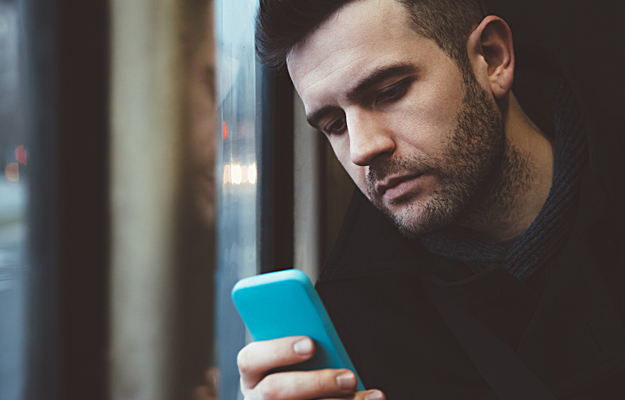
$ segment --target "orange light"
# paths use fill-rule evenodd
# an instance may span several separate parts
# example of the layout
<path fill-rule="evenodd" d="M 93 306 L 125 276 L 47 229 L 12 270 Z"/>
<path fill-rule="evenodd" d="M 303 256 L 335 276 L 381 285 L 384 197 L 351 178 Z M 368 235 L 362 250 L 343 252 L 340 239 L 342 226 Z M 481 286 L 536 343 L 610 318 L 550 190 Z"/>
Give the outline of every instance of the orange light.
<path fill-rule="evenodd" d="M 228 131 L 225 121 L 223 121 L 223 139 L 225 140 L 228 134 Z"/>
<path fill-rule="evenodd" d="M 13 182 L 18 182 L 19 180 L 19 164 L 17 163 L 10 163 L 6 165 L 5 170 L 5 175 L 7 180 Z"/>

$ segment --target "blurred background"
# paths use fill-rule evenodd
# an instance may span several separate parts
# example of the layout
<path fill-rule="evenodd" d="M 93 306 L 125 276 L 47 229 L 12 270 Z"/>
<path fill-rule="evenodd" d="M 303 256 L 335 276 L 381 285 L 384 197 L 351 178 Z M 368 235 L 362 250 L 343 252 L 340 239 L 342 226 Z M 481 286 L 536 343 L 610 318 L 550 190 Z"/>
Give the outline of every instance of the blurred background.
<path fill-rule="evenodd" d="M 235 356 L 248 339 L 230 300 L 230 288 L 242 277 L 296 266 L 315 278 L 334 241 L 353 188 L 322 136 L 306 125 L 302 106 L 287 76 L 256 64 L 253 41 L 254 0 L 0 0 L 0 400 L 145 399 L 215 399 L 212 366 L 219 369 L 219 399 L 240 399 Z M 625 44 L 623 4 L 619 1 L 549 0 L 492 0 L 495 11 L 510 23 L 516 43 L 542 46 L 557 55 L 584 87 L 599 94 L 607 113 L 622 123 L 625 105 L 623 64 Z"/>

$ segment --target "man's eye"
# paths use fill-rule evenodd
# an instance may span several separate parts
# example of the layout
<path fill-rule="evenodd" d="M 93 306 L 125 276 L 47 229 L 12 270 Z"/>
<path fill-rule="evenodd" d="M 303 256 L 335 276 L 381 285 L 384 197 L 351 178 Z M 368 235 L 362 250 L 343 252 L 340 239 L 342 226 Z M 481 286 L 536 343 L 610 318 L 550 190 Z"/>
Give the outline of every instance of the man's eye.
<path fill-rule="evenodd" d="M 333 121 L 331 124 L 327 125 L 324 131 L 329 134 L 338 134 L 344 131 L 345 127 L 345 118 L 343 117 Z"/>
<path fill-rule="evenodd" d="M 393 101 L 400 99 L 406 93 L 409 82 L 404 81 L 381 92 L 377 96 L 375 100 L 376 104 L 381 103 Z"/>

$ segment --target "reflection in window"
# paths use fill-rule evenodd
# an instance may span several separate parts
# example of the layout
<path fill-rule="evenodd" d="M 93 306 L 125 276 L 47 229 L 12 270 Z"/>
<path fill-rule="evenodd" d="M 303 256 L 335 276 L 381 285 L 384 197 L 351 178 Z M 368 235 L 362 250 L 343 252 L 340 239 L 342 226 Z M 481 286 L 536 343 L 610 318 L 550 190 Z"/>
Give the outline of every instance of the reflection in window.
<path fill-rule="evenodd" d="M 258 273 L 259 233 L 257 212 L 258 196 L 257 138 L 258 90 L 261 83 L 257 81 L 258 71 L 254 50 L 253 20 L 257 2 L 248 0 L 222 0 L 216 2 L 215 12 L 216 36 L 217 95 L 220 120 L 217 149 L 218 199 L 218 235 L 216 287 L 216 328 L 215 347 L 220 369 L 220 399 L 236 399 L 240 394 L 238 390 L 239 377 L 236 365 L 236 354 L 245 342 L 245 329 L 230 299 L 230 291 L 238 279 Z"/>
<path fill-rule="evenodd" d="M 19 50 L 18 7 L 15 1 L 2 1 L 0 5 L 0 400 L 18 400 L 23 398 L 25 386 L 25 367 L 26 363 L 25 342 L 27 265 L 25 261 L 27 232 L 26 215 L 28 196 L 28 149 L 20 118 L 21 114 L 19 90 Z"/>

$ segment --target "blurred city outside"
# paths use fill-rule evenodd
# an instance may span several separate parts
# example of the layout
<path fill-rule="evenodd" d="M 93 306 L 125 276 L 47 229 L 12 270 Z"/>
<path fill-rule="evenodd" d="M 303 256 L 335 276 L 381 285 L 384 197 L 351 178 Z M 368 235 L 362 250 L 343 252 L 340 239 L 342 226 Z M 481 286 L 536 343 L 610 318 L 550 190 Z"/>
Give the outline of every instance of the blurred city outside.
<path fill-rule="evenodd" d="M 173 371 L 164 379 L 152 371 L 152 365 L 144 364 L 128 375 L 129 387 L 151 384 L 155 388 L 165 387 L 172 393 L 184 394 L 184 398 L 192 397 L 195 386 L 214 382 L 214 369 L 204 378 L 206 369 L 215 363 L 213 352 L 213 298 L 215 199 L 215 136 L 222 133 L 216 131 L 213 28 L 212 23 L 212 2 L 188 0 L 185 4 L 185 15 L 183 27 L 185 79 L 189 79 L 181 94 L 185 99 L 185 132 L 164 132 L 165 136 L 185 144 L 185 168 L 181 168 L 184 179 L 177 202 L 180 209 L 168 227 L 161 227 L 171 247 L 177 246 L 171 263 L 162 267 L 176 279 L 162 281 L 162 286 L 174 294 L 171 299 L 156 290 L 152 294 L 176 310 L 169 314 L 155 306 L 148 311 L 163 315 L 164 326 L 175 326 L 175 334 L 166 336 L 152 347 L 146 346 L 148 354 L 162 353 L 162 371 Z M 39 185 L 30 186 L 34 180 L 32 166 L 30 180 L 28 168 L 31 160 L 40 161 L 36 154 L 44 150 L 40 142 L 30 141 L 31 124 L 37 119 L 25 119 L 25 108 L 33 105 L 22 97 L 25 90 L 31 93 L 35 83 L 26 80 L 22 13 L 27 2 L 22 0 L 0 0 L 0 400 L 23 400 L 29 395 L 27 384 L 31 378 L 29 347 L 35 354 L 42 349 L 33 345 L 40 330 L 28 331 L 38 317 L 36 301 L 29 302 L 39 291 L 33 289 L 33 275 L 31 267 L 37 265 L 29 237 L 40 228 L 29 230 L 38 220 L 28 210 L 40 210 L 29 202 L 29 196 L 38 201 L 42 199 L 30 195 Z M 255 192 L 256 168 L 254 161 L 242 158 L 223 162 L 232 166 L 231 188 Z M 142 254 L 133 241 L 134 263 L 124 262 L 124 271 L 145 266 L 145 279 L 128 289 L 139 303 L 144 305 L 145 283 L 156 279 L 153 265 L 141 259 Z M 149 131 L 151 165 L 163 165 L 153 142 L 154 131 Z M 203 399 L 214 397 L 214 384 L 198 387 L 195 393 Z M 245 126 L 235 124 L 233 116 L 232 133 L 228 140 L 228 145 L 245 133 Z M 140 168 L 124 170 L 124 178 L 132 171 L 141 182 L 146 180 Z M 127 334 L 124 340 L 133 340 L 134 336 L 114 325 L 115 334 Z M 253 117 L 248 126 L 247 141 L 254 140 Z M 172 68 L 167 76 L 178 82 L 179 70 Z M 148 110 L 155 105 L 146 101 L 145 107 L 132 103 L 137 110 Z M 134 327 L 141 320 L 134 314 L 126 323 Z M 119 68 L 129 72 L 135 64 L 122 62 Z M 148 0 L 143 15 L 147 19 L 152 5 Z M 129 359 L 144 360 L 129 351 L 124 351 Z M 137 188 L 137 198 L 142 201 L 147 196 Z M 154 54 L 146 51 L 145 59 L 152 63 Z M 145 27 L 158 27 L 159 32 L 166 31 L 161 23 Z M 246 86 L 243 81 L 238 90 L 240 99 Z M 153 93 L 153 83 L 142 87 Z M 255 229 L 243 230 L 253 238 Z M 118 2 L 136 12 L 130 3 Z M 141 209 L 152 209 L 143 203 L 137 203 Z M 135 15 L 127 20 L 136 27 Z M 238 97 L 231 95 L 228 101 L 233 104 Z M 175 315 L 175 324 L 169 319 L 165 315 Z M 154 173 L 155 179 L 162 183 L 161 176 Z M 141 225 L 135 218 L 132 223 L 135 227 Z M 146 218 L 153 219 L 157 216 L 146 213 Z M 235 176 L 240 167 L 240 182 Z M 118 363 L 123 364 L 128 360 L 120 358 Z M 144 325 L 145 331 L 152 329 L 150 325 Z M 158 209 L 158 216 L 167 213 Z M 123 93 L 131 93 L 134 86 Z M 248 251 L 239 256 L 250 256 Z M 160 38 L 163 42 L 174 39 Z M 114 41 L 113 47 L 122 45 Z M 134 282 L 124 281 L 124 286 Z M 132 309 L 126 302 L 125 309 Z M 150 33 L 148 39 L 157 36 Z M 240 218 L 245 221 L 255 218 Z"/>
<path fill-rule="evenodd" d="M 1 1 L 0 6 L 0 400 L 22 400 L 25 387 L 26 329 L 26 294 L 28 271 L 26 259 L 27 234 L 26 213 L 28 199 L 27 168 L 27 151 L 24 146 L 25 137 L 21 128 L 21 119 L 19 77 L 18 4 L 14 1 Z"/>
<path fill-rule="evenodd" d="M 25 182 L 13 182 L 8 180 L 4 176 L 0 178 L 0 355 L 0 399 L 13 400 L 21 399 L 24 382 L 25 352 L 26 290 L 27 266 L 25 262 L 26 224 L 24 220 L 24 212 L 27 199 L 26 186 Z"/>

